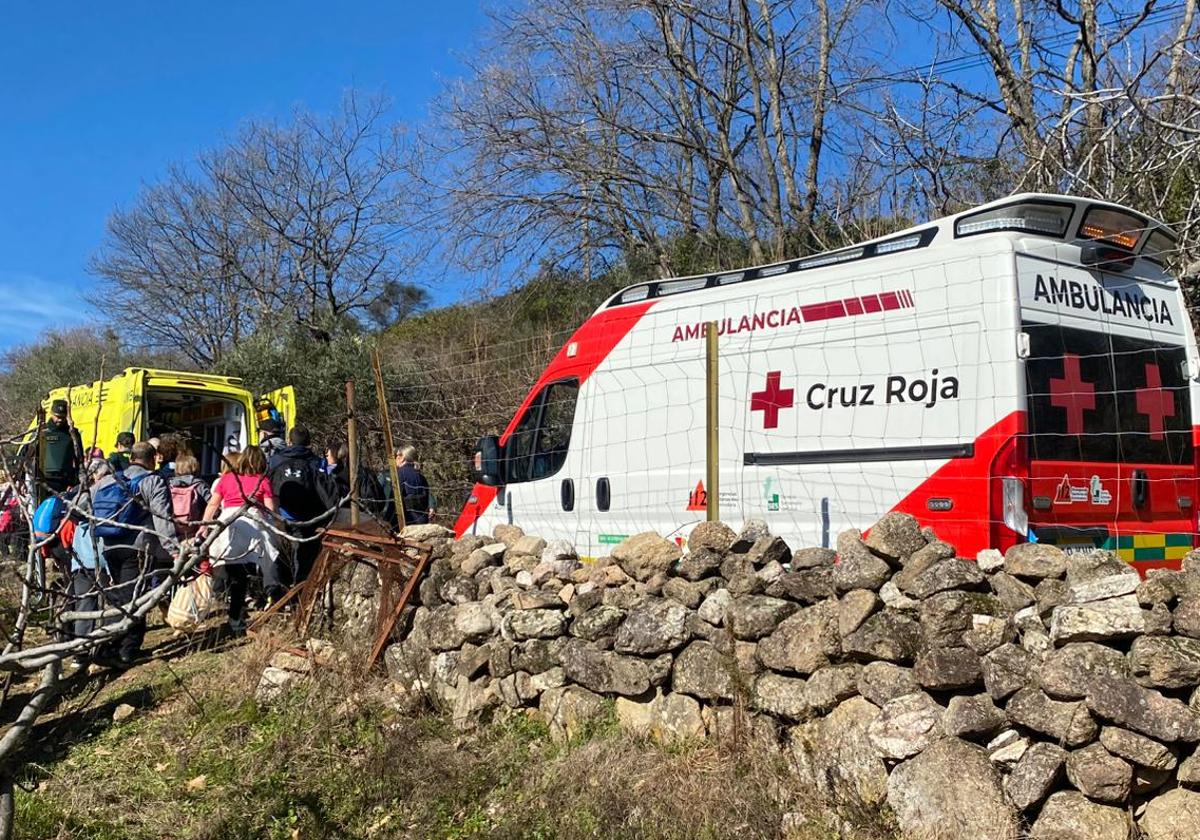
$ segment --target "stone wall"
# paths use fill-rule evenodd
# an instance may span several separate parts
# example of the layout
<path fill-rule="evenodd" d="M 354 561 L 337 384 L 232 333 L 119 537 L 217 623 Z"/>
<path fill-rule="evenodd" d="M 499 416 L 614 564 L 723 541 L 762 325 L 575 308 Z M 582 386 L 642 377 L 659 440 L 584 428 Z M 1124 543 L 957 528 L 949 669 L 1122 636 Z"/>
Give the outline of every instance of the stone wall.
<path fill-rule="evenodd" d="M 406 633 L 384 656 L 399 696 L 448 709 L 456 725 L 469 728 L 498 713 L 541 714 L 556 737 L 566 737 L 614 709 L 622 725 L 664 741 L 748 733 L 769 748 L 784 750 L 806 782 L 834 803 L 890 807 L 905 832 L 964 837 L 1127 838 L 1138 828 L 1150 839 L 1193 837 L 1200 829 L 1200 690 L 1200 560 L 1186 559 L 1183 572 L 1154 572 L 1146 581 L 1111 552 L 1067 556 L 1053 546 L 1027 545 L 966 560 L 906 515 L 889 514 L 864 537 L 855 530 L 840 534 L 836 550 L 808 548 L 795 551 L 754 522 L 738 534 L 719 522 L 696 526 L 685 548 L 650 532 L 628 538 L 596 563 L 581 565 L 570 545 L 529 536 L 512 526 L 498 526 L 493 537 L 449 540 L 433 525 L 411 535 L 434 541 L 436 558 L 405 625 Z"/>

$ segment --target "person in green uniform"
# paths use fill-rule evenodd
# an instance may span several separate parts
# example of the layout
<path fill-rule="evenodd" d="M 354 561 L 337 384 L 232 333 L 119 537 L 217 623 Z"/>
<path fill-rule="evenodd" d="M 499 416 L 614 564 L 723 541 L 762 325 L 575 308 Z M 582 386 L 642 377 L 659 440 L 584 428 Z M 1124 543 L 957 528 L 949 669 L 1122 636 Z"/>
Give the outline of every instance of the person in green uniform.
<path fill-rule="evenodd" d="M 40 431 L 37 448 L 38 476 L 45 489 L 57 493 L 64 492 L 78 483 L 80 466 L 82 461 L 82 442 L 78 431 L 69 424 L 67 401 L 59 399 L 52 402 L 49 417 Z"/>

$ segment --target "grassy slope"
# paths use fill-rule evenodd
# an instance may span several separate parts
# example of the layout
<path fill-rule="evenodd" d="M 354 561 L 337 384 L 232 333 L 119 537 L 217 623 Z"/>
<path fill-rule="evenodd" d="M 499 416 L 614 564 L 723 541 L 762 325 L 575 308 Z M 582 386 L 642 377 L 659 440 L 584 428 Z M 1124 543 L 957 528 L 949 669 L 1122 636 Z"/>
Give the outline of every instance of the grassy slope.
<path fill-rule="evenodd" d="M 438 714 L 406 715 L 389 709 L 382 677 L 364 678 L 348 666 L 323 669 L 271 708 L 258 708 L 251 695 L 271 642 L 262 640 L 219 651 L 198 651 L 167 661 L 152 661 L 103 686 L 98 694 L 72 697 L 41 728 L 38 751 L 27 771 L 32 791 L 18 796 L 18 838 L 231 838 L 490 837 L 569 838 L 746 838 L 778 836 L 785 812 L 807 812 L 809 821 L 787 835 L 808 840 L 838 836 L 796 787 L 781 758 L 745 751 L 737 753 L 705 744 L 666 749 L 622 734 L 611 722 L 566 745 L 553 744 L 542 724 L 518 715 L 467 737 L 454 732 Z M 112 710 L 122 702 L 138 707 L 138 713 L 120 724 L 111 723 Z M 878 837 L 879 828 L 866 827 L 860 837 Z"/>

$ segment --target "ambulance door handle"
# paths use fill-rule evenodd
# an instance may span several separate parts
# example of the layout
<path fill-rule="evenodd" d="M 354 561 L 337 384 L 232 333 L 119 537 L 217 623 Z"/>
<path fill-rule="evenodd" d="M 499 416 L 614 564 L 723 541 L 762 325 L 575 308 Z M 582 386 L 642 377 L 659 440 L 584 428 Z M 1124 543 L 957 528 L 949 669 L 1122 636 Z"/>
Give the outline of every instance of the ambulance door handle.
<path fill-rule="evenodd" d="M 1135 469 L 1132 474 L 1131 482 L 1132 498 L 1132 502 L 1134 509 L 1141 509 L 1145 507 L 1148 500 L 1149 490 L 1149 481 L 1147 473 L 1143 470 Z"/>
<path fill-rule="evenodd" d="M 609 479 L 606 477 L 602 477 L 597 480 L 596 487 L 596 502 L 598 510 L 603 511 L 608 511 L 611 503 L 611 491 Z"/>
<path fill-rule="evenodd" d="M 563 511 L 572 511 L 575 504 L 575 493 L 573 479 L 566 478 L 561 481 L 561 503 Z"/>

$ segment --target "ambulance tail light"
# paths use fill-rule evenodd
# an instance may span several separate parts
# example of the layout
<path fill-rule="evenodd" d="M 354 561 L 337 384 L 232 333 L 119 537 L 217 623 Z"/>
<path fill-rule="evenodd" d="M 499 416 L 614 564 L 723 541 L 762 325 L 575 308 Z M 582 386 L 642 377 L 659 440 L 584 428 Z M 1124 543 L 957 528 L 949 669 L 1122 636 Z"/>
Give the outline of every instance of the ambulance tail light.
<path fill-rule="evenodd" d="M 990 531 L 992 547 L 1002 551 L 1027 539 L 1029 528 L 1028 516 L 1025 505 L 1025 488 L 1028 476 L 1028 466 L 1024 436 L 1014 435 L 1006 440 L 993 460 L 990 481 Z"/>

